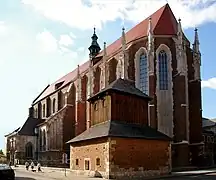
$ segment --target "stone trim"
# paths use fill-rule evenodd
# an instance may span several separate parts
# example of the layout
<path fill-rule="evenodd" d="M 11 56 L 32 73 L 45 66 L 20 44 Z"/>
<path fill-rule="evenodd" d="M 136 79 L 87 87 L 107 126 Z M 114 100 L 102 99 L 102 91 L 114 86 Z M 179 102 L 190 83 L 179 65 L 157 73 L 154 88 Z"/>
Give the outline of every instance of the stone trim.
<path fill-rule="evenodd" d="M 147 58 L 147 65 L 149 70 L 149 59 L 149 58 L 147 49 L 145 47 L 141 47 L 135 54 L 134 65 L 135 63 L 135 84 L 138 89 L 140 89 L 140 58 L 141 54 L 144 54 L 142 53 L 146 54 Z M 147 81 L 148 81 L 147 83 L 148 87 L 149 87 L 149 78 L 148 79 L 147 77 Z M 148 95 L 149 93 L 149 88 L 148 88 L 147 87 L 148 91 Z M 148 70 L 148 76 L 149 77 L 149 72 Z"/>
<path fill-rule="evenodd" d="M 83 163 L 84 168 L 83 166 L 84 171 L 89 171 L 87 172 L 91 171 L 91 159 L 89 158 L 84 158 L 84 165 Z M 85 161 L 89 161 L 89 170 L 86 170 L 85 167 Z"/>
<path fill-rule="evenodd" d="M 119 57 L 116 69 L 116 78 L 119 79 L 117 78 L 122 78 L 123 79 L 124 78 L 124 74 L 122 73 L 124 73 L 123 69 L 124 67 L 123 58 L 121 57 Z"/>
<path fill-rule="evenodd" d="M 157 106 L 157 110 L 158 126 L 158 130 L 163 133 L 169 136 L 169 137 L 173 137 L 173 94 L 173 90 L 172 67 L 172 54 L 170 49 L 167 45 L 163 44 L 162 44 L 157 48 L 156 53 L 156 71 L 157 81 L 156 86 Z M 162 49 L 163 50 L 167 53 L 168 63 L 168 78 L 169 82 L 168 86 L 168 90 L 160 90 L 159 87 L 159 58 L 158 60 L 159 53 Z"/>
<path fill-rule="evenodd" d="M 181 104 L 181 107 L 185 107 L 186 109 L 186 140 L 189 141 L 189 107 L 189 103 L 188 86 L 188 74 L 187 57 L 185 43 L 185 41 L 183 41 L 182 36 L 177 37 L 179 38 L 173 38 L 174 43 L 175 41 L 176 49 L 176 57 L 177 65 L 178 75 L 181 75 L 185 77 L 185 104 Z"/>

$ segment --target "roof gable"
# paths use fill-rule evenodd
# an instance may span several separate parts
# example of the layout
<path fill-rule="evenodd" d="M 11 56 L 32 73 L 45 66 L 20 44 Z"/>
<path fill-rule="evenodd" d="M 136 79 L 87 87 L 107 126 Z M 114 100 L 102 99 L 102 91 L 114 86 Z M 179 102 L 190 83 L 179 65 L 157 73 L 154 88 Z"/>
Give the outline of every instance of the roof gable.
<path fill-rule="evenodd" d="M 154 34 L 159 35 L 173 35 L 177 34 L 177 21 L 173 13 L 168 4 L 167 3 L 164 7 L 163 11 L 156 25 L 153 30 Z"/>

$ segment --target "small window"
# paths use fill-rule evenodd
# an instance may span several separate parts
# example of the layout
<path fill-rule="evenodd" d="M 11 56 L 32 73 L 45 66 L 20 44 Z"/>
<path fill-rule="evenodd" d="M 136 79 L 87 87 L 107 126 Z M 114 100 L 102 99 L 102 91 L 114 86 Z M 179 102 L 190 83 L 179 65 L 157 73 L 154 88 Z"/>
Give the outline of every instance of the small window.
<path fill-rule="evenodd" d="M 80 165 L 79 164 L 79 159 L 76 159 L 76 166 Z"/>
<path fill-rule="evenodd" d="M 96 165 L 99 166 L 100 166 L 100 158 L 96 158 Z"/>
<path fill-rule="evenodd" d="M 98 109 L 98 103 L 95 103 L 94 106 L 94 110 L 97 111 Z"/>
<path fill-rule="evenodd" d="M 90 167 L 90 163 L 89 160 L 85 160 L 85 170 L 89 170 L 90 169 L 89 165 Z"/>

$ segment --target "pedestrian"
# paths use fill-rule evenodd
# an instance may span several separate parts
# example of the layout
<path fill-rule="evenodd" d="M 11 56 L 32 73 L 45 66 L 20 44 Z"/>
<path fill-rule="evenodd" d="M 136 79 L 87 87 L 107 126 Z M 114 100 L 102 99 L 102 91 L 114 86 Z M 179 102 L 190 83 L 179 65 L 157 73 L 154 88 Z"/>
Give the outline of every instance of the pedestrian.
<path fill-rule="evenodd" d="M 32 160 L 31 164 L 31 168 L 33 172 L 34 166 L 34 162 Z"/>
<path fill-rule="evenodd" d="M 41 165 L 38 161 L 37 168 L 38 172 L 41 172 Z"/>
<path fill-rule="evenodd" d="M 27 171 L 29 168 L 29 164 L 26 160 L 25 165 Z"/>

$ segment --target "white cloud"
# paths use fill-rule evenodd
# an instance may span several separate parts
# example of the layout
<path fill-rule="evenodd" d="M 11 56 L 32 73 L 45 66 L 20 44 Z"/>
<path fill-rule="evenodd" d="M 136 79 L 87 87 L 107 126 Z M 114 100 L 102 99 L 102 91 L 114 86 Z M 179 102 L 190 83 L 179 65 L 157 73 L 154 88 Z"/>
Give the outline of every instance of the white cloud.
<path fill-rule="evenodd" d="M 38 46 L 39 44 L 39 49 L 45 52 L 52 52 L 56 51 L 58 47 L 57 44 L 57 40 L 55 38 L 49 31 L 46 30 L 44 31 L 43 32 L 38 34 L 36 38 L 37 39 L 39 43 Z"/>
<path fill-rule="evenodd" d="M 60 35 L 59 40 L 56 39 L 49 31 L 45 30 L 43 32 L 39 33 L 36 37 L 36 39 L 38 43 L 38 49 L 43 52 L 47 53 L 51 53 L 55 52 L 60 51 L 60 53 L 65 54 L 70 54 L 70 56 L 75 57 L 77 56 L 75 52 L 72 52 L 70 48 L 68 46 L 72 45 L 74 41 L 73 40 L 71 37 L 71 35 L 65 34 Z M 75 38 L 74 34 L 73 37 Z"/>
<path fill-rule="evenodd" d="M 24 4 L 32 6 L 35 10 L 39 12 L 48 18 L 57 21 L 62 22 L 72 27 L 83 29 L 91 29 L 94 25 L 98 28 L 101 28 L 102 24 L 108 21 L 112 21 L 119 18 L 132 21 L 137 23 L 145 18 L 162 6 L 167 2 L 169 3 L 176 17 L 182 19 L 182 24 L 184 28 L 192 27 L 200 25 L 206 22 L 216 22 L 216 5 L 215 0 L 153 0 L 142 0 L 144 1 L 136 0 L 89 0 L 88 5 L 83 3 L 83 0 L 78 0 L 74 1 L 68 0 L 21 0 Z"/>
<path fill-rule="evenodd" d="M 60 35 L 59 45 L 60 44 L 61 45 L 68 46 L 73 44 L 73 40 L 72 39 L 69 35 L 63 34 L 64 35 Z"/>
<path fill-rule="evenodd" d="M 5 23 L 6 22 L 0 21 L 0 35 L 3 34 L 5 34 L 7 29 Z"/>
<path fill-rule="evenodd" d="M 203 80 L 201 83 L 202 88 L 207 88 L 216 89 L 216 78 L 214 77 L 215 78 L 211 78 L 207 80 Z"/>

